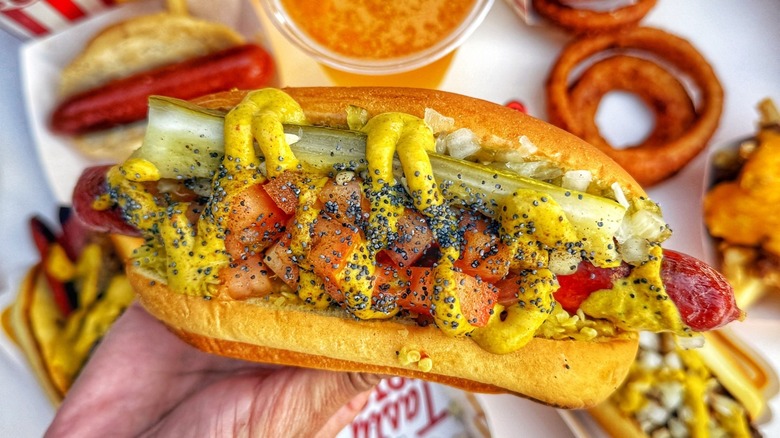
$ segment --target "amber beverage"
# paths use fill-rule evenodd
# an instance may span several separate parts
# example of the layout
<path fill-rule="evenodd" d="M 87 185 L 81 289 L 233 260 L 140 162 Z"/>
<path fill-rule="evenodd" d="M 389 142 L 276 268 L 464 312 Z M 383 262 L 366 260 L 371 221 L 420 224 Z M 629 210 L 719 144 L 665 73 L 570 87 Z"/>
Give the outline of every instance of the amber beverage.
<path fill-rule="evenodd" d="M 477 27 L 489 10 L 492 0 L 402 0 L 390 2 L 381 0 L 268 0 L 263 3 L 269 15 L 283 35 L 326 67 L 326 72 L 337 82 L 348 81 L 352 83 L 369 81 L 376 84 L 378 78 L 360 80 L 356 75 L 383 76 L 391 85 L 408 79 L 427 85 L 432 84 L 446 72 L 454 51 Z M 427 67 L 421 76 L 394 76 Z"/>

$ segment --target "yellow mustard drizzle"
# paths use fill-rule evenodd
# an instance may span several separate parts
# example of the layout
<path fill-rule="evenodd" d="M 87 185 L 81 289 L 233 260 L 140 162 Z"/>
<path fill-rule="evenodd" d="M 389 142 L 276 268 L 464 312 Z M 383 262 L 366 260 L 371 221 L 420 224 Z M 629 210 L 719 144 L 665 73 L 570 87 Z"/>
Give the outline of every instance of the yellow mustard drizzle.
<path fill-rule="evenodd" d="M 301 188 L 295 215 L 295 222 L 291 231 L 291 242 L 290 246 L 293 256 L 299 262 L 300 276 L 298 296 L 306 302 L 314 304 L 315 308 L 325 308 L 333 301 L 325 291 L 324 281 L 312 272 L 312 264 L 306 260 L 311 244 L 313 227 L 321 211 L 316 206 L 318 194 L 329 180 L 324 177 L 314 179 L 310 184 Z M 358 242 L 350 248 L 350 253 L 344 255 L 340 263 L 345 265 L 347 269 L 342 269 L 334 280 L 336 286 L 345 296 L 345 309 L 360 319 L 387 319 L 397 314 L 400 309 L 396 306 L 389 309 L 376 310 L 372 306 L 372 292 L 375 269 L 374 257 L 369 257 L 368 249 L 365 243 Z"/>
<path fill-rule="evenodd" d="M 695 438 L 704 438 L 709 436 L 709 423 L 708 425 L 709 410 L 706 401 L 706 388 L 707 380 L 710 376 L 706 367 L 695 355 L 685 351 L 678 351 L 687 369 L 685 385 L 686 385 L 685 401 L 688 407 L 691 409 L 692 417 L 689 421 L 690 435 Z"/>
<path fill-rule="evenodd" d="M 225 155 L 222 169 L 214 175 L 212 196 L 203 214 L 194 226 L 190 223 L 185 214 L 190 204 L 186 202 L 174 203 L 165 207 L 157 205 L 154 196 L 147 192 L 141 183 L 159 180 L 159 172 L 151 161 L 140 159 L 130 159 L 109 171 L 107 179 L 117 197 L 116 202 L 126 213 L 130 222 L 140 229 L 150 230 L 153 237 L 147 239 L 146 249 L 140 252 L 165 258 L 165 276 L 170 287 L 190 295 L 213 296 L 219 283 L 218 272 L 230 262 L 225 250 L 224 237 L 232 197 L 250 185 L 262 182 L 263 178 L 259 171 L 260 162 L 254 148 L 255 137 L 267 161 L 266 167 L 269 175 L 277 175 L 285 170 L 297 168 L 298 162 L 286 142 L 282 123 L 305 123 L 305 116 L 299 105 L 285 93 L 275 89 L 265 89 L 251 92 L 225 117 Z M 107 207 L 105 199 L 98 199 L 95 205 Z"/>
<path fill-rule="evenodd" d="M 296 170 L 300 163 L 293 153 L 285 138 L 283 127 L 283 123 L 306 124 L 305 115 L 299 104 L 288 95 L 280 90 L 268 88 L 248 93 L 239 105 L 229 112 L 225 119 L 225 158 L 223 162 L 229 174 L 236 176 L 242 175 L 248 172 L 254 175 L 252 168 L 256 169 L 260 163 L 254 148 L 255 138 L 266 161 L 266 170 L 269 177 L 275 177 L 287 170 Z"/>
<path fill-rule="evenodd" d="M 670 331 L 682 336 L 691 336 L 690 329 L 683 323 L 679 311 L 673 301 L 669 298 L 660 275 L 663 255 L 661 246 L 654 246 L 650 251 L 650 259 L 639 266 L 634 267 L 628 277 L 614 281 L 612 288 L 593 292 L 580 306 L 585 313 L 595 318 L 601 318 L 610 320 L 619 328 L 629 331 L 646 331 L 657 332 Z"/>
<path fill-rule="evenodd" d="M 578 239 L 575 230 L 568 220 L 564 211 L 553 199 L 541 193 L 530 190 L 518 190 L 504 201 L 499 213 L 500 233 L 503 241 L 510 249 L 513 255 L 510 269 L 531 269 L 548 266 L 548 250 L 576 251 Z"/>
<path fill-rule="evenodd" d="M 432 171 L 427 153 L 434 150 L 433 133 L 423 120 L 407 114 L 399 113 L 383 113 L 370 119 L 361 131 L 368 133 L 366 152 L 370 190 L 369 199 L 372 208 L 369 215 L 368 232 L 369 238 L 372 242 L 372 249 L 375 253 L 388 246 L 391 234 L 397 232 L 397 220 L 402 215 L 404 208 L 399 198 L 388 191 L 394 185 L 393 164 L 395 154 L 398 154 L 413 199 L 419 211 L 427 204 L 431 204 L 438 193 L 431 193 L 430 184 L 426 184 L 425 177 L 431 177 Z"/>
<path fill-rule="evenodd" d="M 504 200 L 499 211 L 500 234 L 504 243 L 509 247 L 512 259 L 510 268 L 523 270 L 519 280 L 519 302 L 504 309 L 501 305 L 497 305 L 486 326 L 475 330 L 471 336 L 484 350 L 501 354 L 518 350 L 530 341 L 537 331 L 552 313 L 554 306 L 553 293 L 559 288 L 554 274 L 547 268 L 550 250 L 573 252 L 577 250 L 577 235 L 561 207 L 552 199 L 539 192 L 528 190 L 519 190 Z"/>
<path fill-rule="evenodd" d="M 728 436 L 746 438 L 751 436 L 746 419 L 745 411 L 735 403 L 735 409 L 729 409 L 728 414 L 722 413 L 717 409 L 710 409 L 707 402 L 712 396 L 708 394 L 708 383 L 713 377 L 709 369 L 701 358 L 695 351 L 678 349 L 677 351 L 681 358 L 686 369 L 686 392 L 685 399 L 693 414 L 689 422 L 690 435 L 695 438 L 705 438 L 711 436 L 711 416 L 717 417 L 718 424 L 728 432 Z"/>
<path fill-rule="evenodd" d="M 506 308 L 498 304 L 485 327 L 477 328 L 472 334 L 472 338 L 484 349 L 495 354 L 505 354 L 518 350 L 527 344 L 534 336 L 537 330 L 552 312 L 554 305 L 553 293 L 557 288 L 557 283 L 554 275 L 549 269 L 540 269 L 531 271 L 525 271 L 521 276 L 522 286 L 520 287 L 519 302 Z"/>
<path fill-rule="evenodd" d="M 329 307 L 332 302 L 330 295 L 325 291 L 323 280 L 311 271 L 306 269 L 299 269 L 299 284 L 297 294 L 304 302 L 311 305 L 316 309 L 325 309 Z"/>
<path fill-rule="evenodd" d="M 457 229 L 455 217 L 448 209 L 434 177 L 428 153 L 435 149 L 435 141 L 432 131 L 423 120 L 409 114 L 397 113 L 385 113 L 373 117 L 362 129 L 367 135 L 366 152 L 372 195 L 370 199 L 372 206 L 369 218 L 369 225 L 372 255 L 388 246 L 388 232 L 396 232 L 397 217 L 403 212 L 403 206 L 388 193 L 385 187 L 393 182 L 393 159 L 397 152 L 406 180 L 409 193 L 416 209 L 429 219 L 431 230 L 440 246 L 441 255 L 434 269 L 434 288 L 431 300 L 431 313 L 438 327 L 448 335 L 461 336 L 471 333 L 475 328 L 464 317 L 457 291 L 454 263 L 460 256 L 459 242 L 456 236 Z"/>
<path fill-rule="evenodd" d="M 302 187 L 299 196 L 299 202 L 295 212 L 295 223 L 290 231 L 291 237 L 290 250 L 300 266 L 305 260 L 310 248 L 312 229 L 317 220 L 320 210 L 316 207 L 317 197 L 319 193 L 327 181 L 327 178 L 318 178 L 310 183 L 307 187 Z M 305 269 L 312 269 L 310 263 L 308 266 L 302 265 L 301 267 Z"/>
<path fill-rule="evenodd" d="M 125 164 L 111 168 L 107 175 L 107 181 L 117 195 L 116 202 L 126 213 L 130 222 L 138 228 L 151 231 L 152 236 L 147 237 L 146 245 L 152 253 L 158 252 L 157 257 L 162 257 L 166 260 L 164 268 L 168 286 L 189 295 L 213 296 L 219 283 L 218 271 L 228 264 L 228 257 L 225 251 L 224 239 L 215 238 L 218 228 L 204 214 L 193 227 L 185 214 L 190 204 L 186 202 L 174 203 L 166 207 L 157 204 L 153 195 L 146 191 L 141 183 L 150 181 L 143 178 L 155 174 L 147 168 L 154 165 L 148 162 L 130 160 Z"/>

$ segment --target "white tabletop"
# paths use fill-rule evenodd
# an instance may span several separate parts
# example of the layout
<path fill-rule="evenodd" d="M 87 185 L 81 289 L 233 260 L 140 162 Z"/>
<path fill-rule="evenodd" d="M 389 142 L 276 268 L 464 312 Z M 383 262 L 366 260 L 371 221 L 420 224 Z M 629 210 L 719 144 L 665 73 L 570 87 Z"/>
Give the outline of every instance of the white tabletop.
<path fill-rule="evenodd" d="M 752 133 L 757 119 L 755 104 L 768 95 L 780 103 L 780 57 L 776 48 L 780 37 L 780 8 L 775 0 L 661 0 L 643 24 L 660 27 L 690 40 L 712 63 L 724 86 L 726 99 L 721 123 L 710 144 L 716 145 Z M 57 205 L 36 152 L 26 119 L 19 67 L 19 53 L 23 42 L 0 31 L 0 186 L 0 306 L 9 302 L 22 275 L 37 260 L 27 227 L 29 216 L 41 215 L 56 223 Z M 560 31 L 544 26 L 528 26 L 520 21 L 503 1 L 497 0 L 486 20 L 456 54 L 440 88 L 503 103 L 515 99 L 523 101 L 532 115 L 545 119 L 543 88 L 547 73 L 563 44 L 569 37 Z M 42 433 L 53 411 L 30 376 L 17 351 L 0 352 L 0 400 L 0 436 L 36 436 Z M 661 205 L 675 233 L 667 246 L 702 257 L 700 199 L 705 158 L 703 153 L 679 175 L 649 191 Z M 496 436 L 544 436 L 572 436 L 570 431 L 552 409 L 510 396 L 481 396 Z M 292 47 L 273 29 L 266 29 L 280 67 L 281 85 L 329 85 L 333 81 L 316 63 Z M 777 339 L 764 332 L 774 316 L 780 317 L 780 308 L 774 308 L 734 328 L 747 340 L 765 353 L 776 367 L 780 365 Z M 780 436 L 780 427 L 777 420 L 762 430 L 769 436 Z M 630 123 L 625 123 L 626 128 L 607 133 L 618 138 L 631 135 Z M 620 115 L 624 103 L 618 100 L 606 114 Z M 780 407 L 774 399 L 773 408 L 778 413 Z"/>

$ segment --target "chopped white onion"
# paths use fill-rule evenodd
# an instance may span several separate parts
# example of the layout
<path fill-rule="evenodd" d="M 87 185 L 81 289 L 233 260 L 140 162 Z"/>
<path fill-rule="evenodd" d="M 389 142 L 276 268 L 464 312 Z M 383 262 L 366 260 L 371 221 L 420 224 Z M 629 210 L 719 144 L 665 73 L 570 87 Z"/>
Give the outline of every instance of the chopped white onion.
<path fill-rule="evenodd" d="M 300 136 L 290 133 L 285 133 L 285 140 L 289 146 L 296 143 L 300 140 Z"/>
<path fill-rule="evenodd" d="M 450 117 L 447 117 L 436 111 L 430 108 L 425 108 L 424 113 L 424 122 L 430 127 L 434 134 L 437 134 L 443 132 L 450 132 L 454 127 L 454 119 Z"/>
<path fill-rule="evenodd" d="M 630 264 L 635 264 L 646 260 L 649 253 L 649 246 L 647 240 L 641 238 L 633 237 L 626 240 L 620 244 L 620 253 L 623 260 Z"/>
<path fill-rule="evenodd" d="M 667 429 L 663 427 L 659 427 L 659 428 L 653 431 L 651 436 L 649 437 L 652 438 L 674 438 L 671 434 Z"/>
<path fill-rule="evenodd" d="M 353 180 L 355 176 L 355 172 L 351 171 L 341 171 L 336 174 L 336 175 L 334 179 L 335 182 L 340 185 L 344 185 L 348 183 Z"/>
<path fill-rule="evenodd" d="M 615 198 L 618 203 L 628 209 L 630 205 L 619 183 L 615 182 L 611 185 Z"/>
<path fill-rule="evenodd" d="M 496 154 L 496 161 L 500 162 L 509 163 L 522 163 L 526 162 L 527 156 L 520 151 L 516 150 L 506 151 L 500 152 Z"/>
<path fill-rule="evenodd" d="M 633 235 L 647 239 L 654 240 L 659 239 L 666 227 L 666 222 L 657 214 L 648 210 L 640 210 L 631 215 L 630 219 L 632 224 Z"/>
<path fill-rule="evenodd" d="M 680 336 L 676 337 L 676 342 L 679 347 L 687 350 L 692 349 L 700 348 L 704 345 L 705 339 L 702 335 L 697 333 L 691 336 Z"/>
<path fill-rule="evenodd" d="M 668 429 L 672 437 L 688 437 L 689 433 L 688 427 L 686 423 L 680 419 L 676 418 L 671 418 L 667 424 Z"/>
<path fill-rule="evenodd" d="M 671 351 L 664 356 L 664 364 L 669 368 L 675 370 L 679 370 L 683 369 L 683 365 L 682 360 L 678 354 L 674 351 Z"/>
<path fill-rule="evenodd" d="M 727 416 L 732 415 L 732 413 L 739 410 L 740 408 L 739 404 L 734 400 L 730 398 L 720 394 L 712 394 L 712 405 L 716 411 L 722 415 Z"/>
<path fill-rule="evenodd" d="M 643 331 L 639 333 L 639 343 L 640 347 L 644 350 L 653 351 L 660 351 L 660 342 L 659 335 L 652 332 Z"/>
<path fill-rule="evenodd" d="M 437 136 L 435 140 L 435 152 L 442 155 L 447 153 L 447 145 L 446 136 L 441 135 L 443 136 Z"/>
<path fill-rule="evenodd" d="M 637 413 L 637 418 L 642 422 L 648 422 L 653 425 L 664 425 L 668 419 L 670 414 L 657 403 L 655 401 L 649 400 Z"/>
<path fill-rule="evenodd" d="M 660 382 L 656 385 L 660 393 L 660 399 L 662 406 L 668 410 L 673 411 L 677 409 L 682 404 L 684 391 L 682 384 L 679 382 L 671 381 L 669 382 Z"/>
<path fill-rule="evenodd" d="M 549 256 L 548 268 L 556 275 L 566 275 L 573 274 L 576 270 L 581 258 L 579 254 L 575 254 L 565 251 L 552 251 Z"/>
<path fill-rule="evenodd" d="M 646 259 L 649 249 L 648 241 L 656 241 L 660 239 L 667 226 L 663 219 L 657 213 L 646 210 L 639 210 L 632 214 L 625 216 L 615 236 L 617 241 L 620 245 L 620 252 L 626 262 L 631 263 L 640 262 Z"/>
<path fill-rule="evenodd" d="M 639 366 L 643 368 L 643 369 L 652 370 L 659 368 L 663 363 L 663 357 L 658 352 L 650 351 L 641 351 L 639 355 L 638 362 Z"/>
<path fill-rule="evenodd" d="M 523 135 L 518 140 L 521 146 L 519 150 L 523 155 L 527 156 L 532 155 L 536 153 L 538 149 L 536 145 L 527 137 Z"/>
<path fill-rule="evenodd" d="M 445 139 L 447 147 L 447 151 L 450 156 L 457 159 L 463 159 L 468 157 L 479 151 L 480 147 L 477 141 L 476 137 L 472 131 L 466 128 L 462 128 L 446 135 Z"/>
<path fill-rule="evenodd" d="M 562 187 L 566 189 L 574 190 L 583 192 L 587 191 L 589 185 L 592 180 L 592 172 L 585 170 L 574 170 L 572 171 L 568 171 L 564 173 L 562 181 Z"/>

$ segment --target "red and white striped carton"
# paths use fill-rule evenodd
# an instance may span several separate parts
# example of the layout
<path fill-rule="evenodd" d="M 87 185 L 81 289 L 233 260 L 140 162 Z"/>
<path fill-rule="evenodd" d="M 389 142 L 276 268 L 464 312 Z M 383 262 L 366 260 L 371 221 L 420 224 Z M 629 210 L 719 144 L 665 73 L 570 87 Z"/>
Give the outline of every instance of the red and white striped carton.
<path fill-rule="evenodd" d="M 383 379 L 372 392 L 366 405 L 353 422 L 338 434 L 337 438 L 437 437 L 490 438 L 490 434 L 485 413 L 474 395 L 454 388 L 419 380 L 396 377 Z"/>
<path fill-rule="evenodd" d="M 118 0 L 40 0 L 33 2 L 27 2 L 26 6 L 17 1 L 20 7 L 0 10 L 0 28 L 21 39 L 29 39 L 41 37 L 63 30 L 84 19 L 114 6 Z"/>

